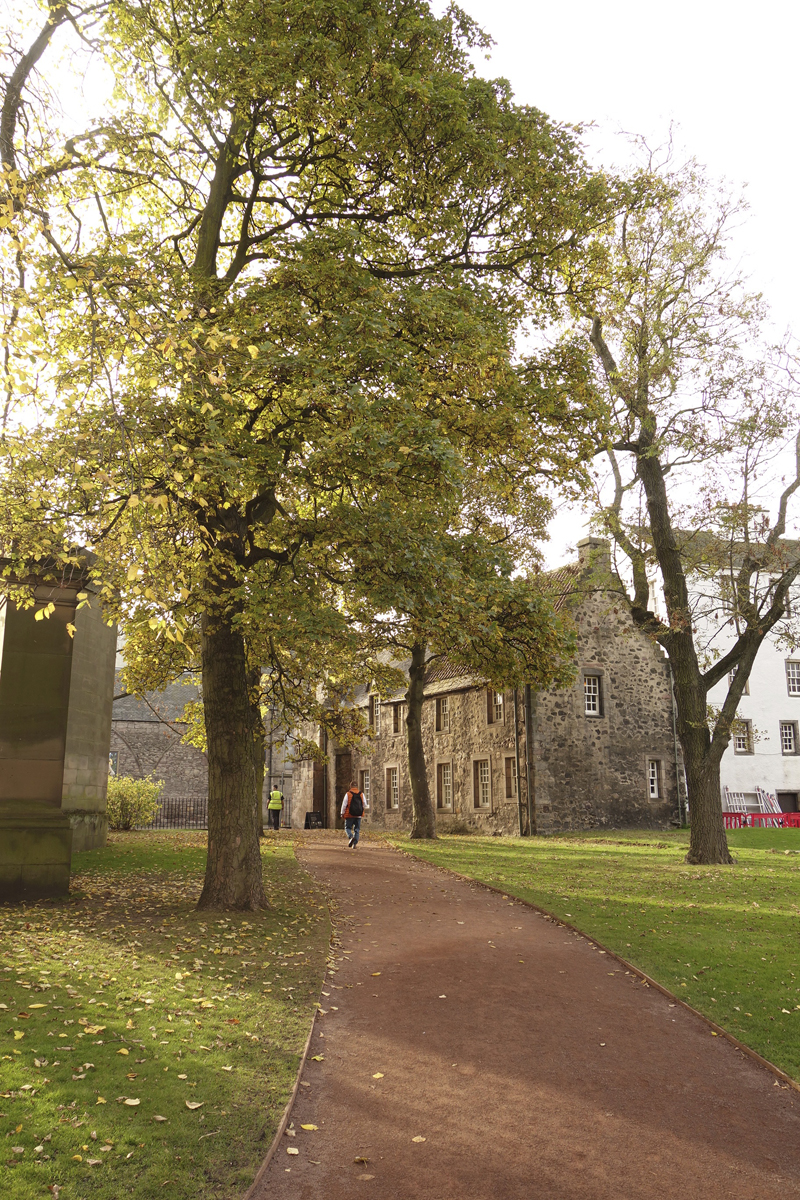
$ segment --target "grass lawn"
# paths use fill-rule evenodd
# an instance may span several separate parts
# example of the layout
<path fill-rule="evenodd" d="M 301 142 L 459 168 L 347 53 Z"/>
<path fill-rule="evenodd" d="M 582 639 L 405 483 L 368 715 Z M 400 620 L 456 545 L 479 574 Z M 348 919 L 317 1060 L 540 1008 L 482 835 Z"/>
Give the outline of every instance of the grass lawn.
<path fill-rule="evenodd" d="M 74 856 L 72 892 L 66 900 L 0 906 L 0 1136 L 0 1194 L 22 1200 L 61 1195 L 59 1200 L 148 1200 L 167 1193 L 172 1200 L 236 1197 L 244 1193 L 269 1146 L 292 1087 L 323 977 L 331 927 L 323 896 L 297 863 L 288 841 L 263 841 L 264 883 L 273 908 L 262 914 L 215 914 L 194 912 L 205 862 L 205 834 L 172 832 L 111 835 L 108 848 Z"/>
<path fill-rule="evenodd" d="M 447 836 L 428 844 L 401 837 L 390 839 L 422 859 L 494 885 L 544 908 L 611 948 L 800 1081 L 800 830 L 731 830 L 728 841 L 737 864 L 730 868 L 689 866 L 683 861 L 689 839 L 686 831 L 662 834 L 618 832 L 532 839 Z"/>

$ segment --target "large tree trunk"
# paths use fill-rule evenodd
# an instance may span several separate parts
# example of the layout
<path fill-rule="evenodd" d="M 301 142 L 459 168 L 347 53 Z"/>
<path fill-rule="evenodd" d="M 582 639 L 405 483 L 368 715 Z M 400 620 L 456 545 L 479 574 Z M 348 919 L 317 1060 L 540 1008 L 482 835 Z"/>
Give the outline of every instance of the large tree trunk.
<path fill-rule="evenodd" d="M 198 905 L 200 909 L 256 911 L 267 906 L 262 880 L 262 866 L 256 824 L 257 805 L 252 714 L 244 641 L 240 633 L 232 627 L 228 614 L 205 614 L 202 621 L 202 678 L 209 772 L 208 825 L 208 855 L 204 886 Z"/>
<path fill-rule="evenodd" d="M 686 768 L 690 816 L 690 847 L 685 861 L 694 864 L 730 864 L 734 861 L 729 850 L 722 817 L 720 786 L 720 765 L 710 753 L 696 755 L 684 745 L 684 760 Z"/>
<path fill-rule="evenodd" d="M 432 804 L 428 782 L 422 732 L 422 712 L 424 693 L 426 644 L 418 643 L 413 646 L 407 694 L 408 764 L 412 795 L 412 826 L 410 835 L 412 839 L 436 839 L 435 811 Z"/>

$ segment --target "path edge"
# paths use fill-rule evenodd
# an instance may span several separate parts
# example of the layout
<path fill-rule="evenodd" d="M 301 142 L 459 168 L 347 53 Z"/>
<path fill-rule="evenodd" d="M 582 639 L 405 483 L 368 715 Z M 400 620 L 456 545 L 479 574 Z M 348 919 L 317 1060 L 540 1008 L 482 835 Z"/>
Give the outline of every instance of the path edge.
<path fill-rule="evenodd" d="M 438 864 L 431 863 L 408 850 L 387 840 L 385 844 L 402 855 L 466 882 L 477 885 L 502 897 L 513 898 L 514 902 L 522 904 L 561 927 L 572 931 L 616 961 L 641 979 L 644 983 L 698 1018 L 715 1033 L 726 1040 L 744 1055 L 767 1070 L 792 1089 L 800 1093 L 800 1084 L 776 1065 L 742 1042 L 732 1034 L 630 962 L 584 931 L 531 901 L 525 899 L 493 885 Z"/>

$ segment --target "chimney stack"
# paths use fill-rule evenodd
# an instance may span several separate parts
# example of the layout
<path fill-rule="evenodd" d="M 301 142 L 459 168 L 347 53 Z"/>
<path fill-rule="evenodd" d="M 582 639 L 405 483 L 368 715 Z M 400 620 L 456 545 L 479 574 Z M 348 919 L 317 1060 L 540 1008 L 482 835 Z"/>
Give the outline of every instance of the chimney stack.
<path fill-rule="evenodd" d="M 607 575 L 611 573 L 611 551 L 610 542 L 606 539 L 591 536 L 580 540 L 577 544 L 579 559 L 579 564 L 582 569 Z"/>

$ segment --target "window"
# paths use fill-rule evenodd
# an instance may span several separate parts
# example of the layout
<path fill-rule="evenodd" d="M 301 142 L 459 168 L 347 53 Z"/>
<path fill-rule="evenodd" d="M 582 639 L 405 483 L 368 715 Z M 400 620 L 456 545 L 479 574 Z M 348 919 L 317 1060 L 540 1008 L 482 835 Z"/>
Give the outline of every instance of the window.
<path fill-rule="evenodd" d="M 386 769 L 386 807 L 390 810 L 399 808 L 399 790 L 398 767 L 390 767 Z"/>
<path fill-rule="evenodd" d="M 487 720 L 489 724 L 498 723 L 503 723 L 505 719 L 505 710 L 503 693 L 490 688 L 487 693 Z"/>
<path fill-rule="evenodd" d="M 477 760 L 474 764 L 474 807 L 489 807 L 491 802 L 490 764 L 488 760 Z"/>
<path fill-rule="evenodd" d="M 800 661 L 794 661 L 790 660 L 786 662 L 787 687 L 789 695 L 793 695 L 800 696 Z"/>
<path fill-rule="evenodd" d="M 370 801 L 370 771 L 367 769 L 359 771 L 359 785 L 364 797 L 366 807 L 369 807 Z"/>
<path fill-rule="evenodd" d="M 116 777 L 118 773 L 118 751 L 111 751 L 109 754 L 109 765 L 108 772 L 110 777 Z"/>
<path fill-rule="evenodd" d="M 733 749 L 735 754 L 753 754 L 752 722 L 748 720 L 738 720 L 733 723 L 732 732 Z"/>
<path fill-rule="evenodd" d="M 397 703 L 393 705 L 393 734 L 402 734 L 406 732 L 407 703 Z"/>
<path fill-rule="evenodd" d="M 738 667 L 732 670 L 729 674 L 728 678 L 729 682 L 729 687 L 732 683 L 737 673 Z M 745 683 L 742 695 L 750 695 L 749 678 Z"/>
<path fill-rule="evenodd" d="M 376 696 L 370 696 L 369 703 L 369 724 L 372 728 L 376 736 L 380 735 L 381 729 L 380 724 L 381 712 L 380 699 Z"/>
<path fill-rule="evenodd" d="M 452 808 L 453 791 L 452 786 L 452 764 L 449 762 L 442 762 L 437 765 L 437 808 L 441 809 Z"/>
<path fill-rule="evenodd" d="M 585 674 L 583 679 L 584 687 L 584 714 L 590 716 L 602 716 L 602 699 L 601 676 L 594 674 Z"/>
<path fill-rule="evenodd" d="M 442 696 L 436 698 L 436 708 L 435 727 L 436 731 L 449 731 L 450 727 L 450 717 L 449 696 Z"/>
<path fill-rule="evenodd" d="M 656 799 L 661 797 L 661 764 L 660 760 L 648 760 L 647 769 L 648 791 L 648 795 L 650 799 Z"/>
<path fill-rule="evenodd" d="M 793 755 L 797 753 L 798 737 L 797 722 L 780 722 L 780 734 L 781 752 L 785 755 Z"/>
<path fill-rule="evenodd" d="M 517 766 L 515 757 L 506 757 L 505 762 L 505 792 L 506 798 L 517 797 Z"/>

